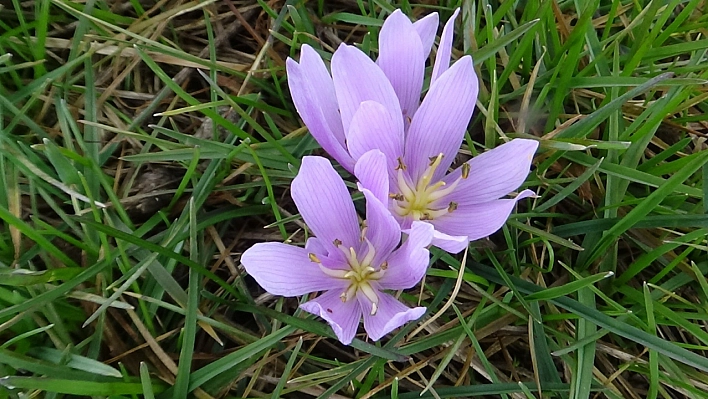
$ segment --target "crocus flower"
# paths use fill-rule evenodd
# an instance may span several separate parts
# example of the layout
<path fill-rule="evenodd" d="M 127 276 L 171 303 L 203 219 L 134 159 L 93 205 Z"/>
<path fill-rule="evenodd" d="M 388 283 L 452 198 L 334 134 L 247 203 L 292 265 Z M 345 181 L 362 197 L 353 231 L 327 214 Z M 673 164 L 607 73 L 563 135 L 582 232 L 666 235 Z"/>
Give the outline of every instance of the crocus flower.
<path fill-rule="evenodd" d="M 401 136 L 419 107 L 426 60 L 434 42 L 438 24 L 438 13 L 433 13 L 413 24 L 400 10 L 396 10 L 383 24 L 379 38 L 379 56 L 376 63 L 355 47 L 343 44 L 333 54 L 330 74 L 321 58 L 310 45 L 302 45 L 300 63 L 288 58 L 286 64 L 288 82 L 295 107 L 313 136 L 323 148 L 351 173 L 356 161 L 368 148 L 362 148 L 362 140 L 367 131 L 361 126 L 362 118 L 356 115 L 362 102 L 373 101 L 388 111 L 385 118 L 391 129 Z M 449 68 L 454 19 L 459 10 L 457 9 L 444 28 L 431 79 L 431 85 Z M 449 95 L 458 95 L 456 91 Z"/>
<path fill-rule="evenodd" d="M 423 102 L 419 102 L 425 62 L 435 34 L 438 17 L 433 14 L 413 24 L 397 9 L 384 23 L 379 39 L 380 52 L 376 64 L 354 46 L 341 45 L 332 57 L 331 78 L 321 59 L 311 47 L 303 46 L 300 64 L 288 58 L 289 83 L 295 105 L 312 134 L 326 151 L 357 177 L 361 185 L 372 191 L 380 201 L 386 201 L 391 212 L 405 231 L 416 221 L 425 221 L 436 227 L 433 244 L 449 252 L 460 252 L 471 241 L 491 235 L 503 225 L 518 200 L 534 194 L 527 189 L 512 199 L 503 198 L 518 188 L 527 177 L 537 141 L 517 139 L 479 156 L 448 174 L 462 141 L 474 109 L 479 89 L 471 56 L 463 56 L 450 67 L 454 22 L 458 9 L 444 27 L 432 72 L 429 88 Z"/>
<path fill-rule="evenodd" d="M 295 296 L 321 291 L 325 293 L 299 306 L 304 310 L 326 319 L 342 344 L 351 344 L 362 316 L 365 329 L 371 339 L 376 340 L 409 321 L 417 319 L 426 311 L 423 307 L 409 308 L 384 291 L 411 288 L 421 280 L 429 263 L 429 253 L 426 248 L 431 242 L 433 231 L 432 225 L 421 222 L 412 223 L 407 239 L 399 246 L 401 239 L 401 228 L 384 205 L 368 189 L 362 189 L 366 199 L 366 221 L 361 229 L 351 197 L 343 181 L 326 158 L 310 156 L 304 157 L 299 173 L 292 183 L 291 193 L 299 212 L 315 236 L 308 239 L 304 248 L 280 243 L 258 243 L 243 253 L 241 260 L 247 272 L 266 290 L 274 295 Z"/>
<path fill-rule="evenodd" d="M 527 177 L 533 155 L 538 145 L 535 140 L 515 139 L 492 150 L 480 154 L 450 173 L 447 170 L 455 153 L 446 153 L 428 146 L 412 147 L 412 151 L 398 157 L 399 166 L 391 168 L 386 160 L 397 155 L 373 149 L 360 158 L 355 167 L 360 186 L 368 188 L 379 201 L 388 201 L 389 209 L 404 231 L 420 220 L 434 225 L 435 230 L 432 244 L 450 252 L 457 253 L 466 247 L 468 242 L 488 236 L 503 226 L 518 200 L 534 195 L 532 190 L 524 190 L 513 198 L 503 198 L 518 188 Z M 440 151 L 437 156 L 425 157 L 433 151 Z"/>

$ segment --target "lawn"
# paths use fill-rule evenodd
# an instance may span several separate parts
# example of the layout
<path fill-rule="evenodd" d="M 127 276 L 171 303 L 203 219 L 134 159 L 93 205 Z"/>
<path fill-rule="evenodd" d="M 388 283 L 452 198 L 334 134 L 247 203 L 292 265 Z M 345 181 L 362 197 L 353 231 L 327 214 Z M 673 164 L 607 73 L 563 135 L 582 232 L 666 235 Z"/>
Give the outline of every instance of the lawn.
<path fill-rule="evenodd" d="M 708 201 L 708 62 L 708 5 L 702 0 L 385 1 L 379 0 L 303 1 L 4 0 L 0 4 L 0 398 L 317 398 L 708 398 Z M 538 141 L 530 173 L 521 187 L 537 194 L 519 201 L 503 228 L 456 254 L 432 246 L 426 276 L 414 288 L 390 292 L 408 306 L 425 306 L 425 315 L 373 342 L 362 327 L 350 345 L 343 345 L 326 322 L 298 307 L 316 295 L 285 297 L 268 293 L 245 270 L 240 257 L 255 244 L 273 241 L 301 247 L 313 233 L 295 207 L 290 188 L 306 155 L 328 156 L 346 184 L 361 218 L 367 204 L 354 176 L 322 149 L 296 110 L 288 84 L 287 58 L 299 59 L 304 44 L 313 47 L 327 64 L 341 43 L 354 45 L 376 60 L 382 22 L 398 8 L 414 22 L 436 11 L 441 21 L 426 68 L 423 90 L 427 92 L 443 25 L 460 8 L 454 27 L 453 61 L 472 55 L 480 92 L 455 165 L 517 139 Z"/>

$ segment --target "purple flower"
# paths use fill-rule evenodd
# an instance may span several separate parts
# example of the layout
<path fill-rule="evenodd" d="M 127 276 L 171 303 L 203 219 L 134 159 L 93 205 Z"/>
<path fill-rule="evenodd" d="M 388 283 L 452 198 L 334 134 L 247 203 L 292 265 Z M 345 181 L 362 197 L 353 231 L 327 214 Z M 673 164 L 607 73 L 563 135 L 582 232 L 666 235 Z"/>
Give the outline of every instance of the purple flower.
<path fill-rule="evenodd" d="M 454 21 L 459 11 L 455 11 L 443 30 L 427 92 L 422 103 L 419 98 L 423 82 L 425 61 L 432 45 L 437 25 L 437 14 L 432 14 L 414 24 L 399 9 L 386 18 L 379 37 L 379 57 L 375 63 L 355 47 L 342 44 L 333 55 L 330 76 L 322 60 L 312 48 L 303 46 L 300 64 L 288 58 L 289 84 L 295 105 L 312 134 L 326 151 L 357 177 L 361 186 L 367 188 L 381 201 L 389 205 L 389 209 L 405 231 L 416 221 L 425 221 L 436 227 L 433 244 L 449 252 L 460 252 L 471 241 L 485 237 L 500 229 L 519 200 L 534 193 L 526 189 L 513 199 L 502 198 L 518 188 L 526 178 L 538 142 L 531 140 L 517 139 L 476 157 L 453 172 L 448 173 L 463 139 L 475 106 L 478 92 L 478 82 L 470 56 L 464 56 L 450 66 Z"/>
<path fill-rule="evenodd" d="M 400 10 L 396 10 L 384 22 L 379 38 L 379 57 L 376 63 L 355 47 L 342 44 L 333 55 L 331 66 L 332 72 L 331 76 L 321 58 L 313 48 L 307 45 L 302 46 L 299 64 L 289 57 L 286 63 L 289 86 L 295 106 L 311 133 L 322 147 L 326 151 L 348 170 L 353 172 L 356 161 L 368 148 L 366 120 L 367 112 L 358 112 L 363 102 L 369 102 L 368 107 L 377 107 L 388 112 L 380 112 L 380 124 L 384 124 L 394 133 L 402 138 L 419 106 L 426 60 L 434 42 L 438 24 L 438 16 L 435 12 L 413 24 Z M 457 10 L 444 29 L 431 79 L 431 85 L 448 69 L 451 50 L 454 19 L 459 10 Z M 379 142 L 379 146 L 394 145 L 394 142 Z"/>
<path fill-rule="evenodd" d="M 532 190 L 524 190 L 512 199 L 502 198 L 518 188 L 527 177 L 533 155 L 538 145 L 535 140 L 515 139 L 492 150 L 480 154 L 450 173 L 447 170 L 455 153 L 445 153 L 429 146 L 418 147 L 395 159 L 399 159 L 399 166 L 391 168 L 386 159 L 396 155 L 376 150 L 372 150 L 363 155 L 356 164 L 355 171 L 360 186 L 368 188 L 379 201 L 387 201 L 391 212 L 405 232 L 414 223 L 425 221 L 433 225 L 435 229 L 432 244 L 450 252 L 457 253 L 464 249 L 469 242 L 488 236 L 503 226 L 518 200 L 534 195 Z M 420 154 L 429 155 L 433 151 L 440 151 L 437 156 L 431 156 L 429 160 Z"/>
<path fill-rule="evenodd" d="M 401 228 L 385 206 L 368 189 L 362 189 L 366 199 L 367 218 L 362 229 L 351 198 L 343 181 L 326 158 L 310 156 L 304 158 L 298 175 L 292 182 L 291 193 L 301 215 L 315 236 L 308 239 L 304 248 L 280 243 L 259 243 L 244 252 L 241 260 L 246 270 L 265 289 L 274 295 L 297 296 L 318 291 L 325 291 L 322 295 L 301 305 L 302 309 L 321 317 L 329 323 L 340 341 L 350 345 L 363 315 L 365 329 L 371 339 L 376 340 L 409 321 L 417 319 L 426 311 L 424 307 L 408 308 L 383 290 L 397 290 L 411 288 L 421 280 L 429 263 L 429 253 L 426 247 L 430 244 L 433 234 L 433 226 L 422 222 L 412 223 L 407 239 L 399 246 L 401 239 Z"/>

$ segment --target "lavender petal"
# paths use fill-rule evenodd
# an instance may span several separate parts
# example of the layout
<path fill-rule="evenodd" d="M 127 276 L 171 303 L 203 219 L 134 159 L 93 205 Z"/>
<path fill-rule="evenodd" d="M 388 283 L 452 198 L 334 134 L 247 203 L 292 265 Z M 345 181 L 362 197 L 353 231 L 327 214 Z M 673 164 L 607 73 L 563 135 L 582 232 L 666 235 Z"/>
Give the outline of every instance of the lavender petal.
<path fill-rule="evenodd" d="M 453 161 L 460 146 L 475 106 L 478 90 L 478 81 L 472 65 L 472 60 L 468 55 L 458 61 L 439 78 L 431 87 L 415 116 L 408 131 L 405 149 L 405 161 L 410 170 L 411 177 L 416 182 L 428 166 L 430 158 L 443 154 L 443 159 L 436 171 L 432 181 L 436 181 L 442 178 Z"/>
<path fill-rule="evenodd" d="M 388 259 L 388 266 L 383 277 L 379 281 L 382 288 L 392 290 L 407 289 L 412 287 L 419 283 L 425 274 L 428 266 L 430 256 L 427 248 L 433 238 L 434 230 L 432 225 L 425 222 L 415 221 L 407 232 L 408 236 L 405 241 Z"/>
<path fill-rule="evenodd" d="M 531 190 L 525 190 L 513 199 L 499 199 L 480 204 L 465 206 L 460 206 L 453 212 L 434 220 L 433 223 L 437 229 L 446 234 L 457 236 L 467 236 L 470 242 L 489 236 L 501 228 L 509 217 L 517 202 L 522 199 L 535 195 Z"/>
<path fill-rule="evenodd" d="M 341 291 L 336 291 L 332 290 L 325 293 L 320 296 L 301 305 L 300 308 L 308 312 L 319 316 L 328 322 L 332 328 L 339 341 L 346 345 L 350 344 L 355 336 L 362 313 L 359 303 L 355 300 L 351 300 L 343 302 L 340 297 Z"/>
<path fill-rule="evenodd" d="M 460 180 L 454 192 L 440 200 L 445 203 L 454 202 L 461 206 L 465 206 L 485 203 L 500 198 L 517 189 L 526 179 L 529 173 L 533 156 L 538 146 L 538 142 L 534 140 L 522 139 L 515 139 L 511 141 L 477 156 L 468 161 L 469 169 L 469 177 Z M 461 176 L 462 166 L 447 176 L 442 180 L 447 184 L 451 184 Z"/>
<path fill-rule="evenodd" d="M 368 151 L 375 149 L 382 151 L 386 156 L 390 166 L 395 167 L 396 160 L 403 155 L 404 135 L 402 125 L 394 120 L 396 117 L 390 114 L 389 110 L 381 104 L 374 101 L 364 101 L 360 105 L 353 117 L 348 133 L 348 148 L 352 157 L 357 160 Z"/>
<path fill-rule="evenodd" d="M 243 253 L 241 260 L 246 270 L 258 283 L 262 287 L 271 294 L 291 297 L 317 291 L 328 290 L 342 287 L 341 281 L 328 276 L 322 272 L 318 265 L 310 260 L 308 251 L 302 248 L 281 243 L 271 242 L 256 244 Z"/>
<path fill-rule="evenodd" d="M 431 85 L 449 68 L 451 57 L 452 45 L 454 33 L 454 26 L 455 20 L 460 10 L 458 7 L 453 13 L 453 14 L 446 23 L 441 37 L 440 44 L 437 51 L 432 73 L 431 78 Z"/>
<path fill-rule="evenodd" d="M 395 92 L 388 79 L 381 69 L 365 54 L 355 47 L 342 44 L 333 55 L 331 67 L 336 94 L 340 109 L 342 122 L 345 132 L 349 132 L 349 126 L 355 113 L 362 102 L 369 100 L 378 102 L 386 108 L 392 116 L 401 115 L 400 105 Z M 394 116 L 393 121 L 398 125 L 397 129 L 403 130 L 403 118 Z"/>
<path fill-rule="evenodd" d="M 410 20 L 398 9 L 391 14 L 385 21 L 380 32 L 379 41 L 379 56 L 376 62 L 391 83 L 399 99 L 403 118 L 411 119 L 419 105 L 424 73 L 426 55 L 419 35 Z"/>
<path fill-rule="evenodd" d="M 338 240 L 348 247 L 352 246 L 356 247 L 359 241 L 360 231 L 358 219 L 349 193 L 344 182 L 331 165 L 330 161 L 321 157 L 307 156 L 303 158 L 299 173 L 292 183 L 291 188 L 291 194 L 305 222 L 320 240 L 330 251 L 334 251 L 333 240 Z"/>
<path fill-rule="evenodd" d="M 365 330 L 371 339 L 375 341 L 379 340 L 392 331 L 410 321 L 420 318 L 427 309 L 423 307 L 409 308 L 401 303 L 389 294 L 379 293 L 378 310 L 374 316 L 367 312 L 363 312 Z M 362 309 L 367 309 L 366 304 L 361 304 Z M 367 299 L 360 299 L 361 303 Z"/>
<path fill-rule="evenodd" d="M 377 199 L 386 205 L 388 200 L 389 190 L 389 177 L 388 170 L 392 170 L 387 167 L 387 158 L 381 151 L 374 149 L 366 153 L 359 158 L 355 166 L 354 174 L 359 181 L 358 185 L 361 192 L 362 188 L 370 190 Z"/>
<path fill-rule="evenodd" d="M 413 25 L 421 40 L 423 47 L 423 53 L 425 58 L 427 58 L 431 51 L 436 35 L 439 22 L 439 18 L 438 13 L 432 13 L 413 23 Z"/>

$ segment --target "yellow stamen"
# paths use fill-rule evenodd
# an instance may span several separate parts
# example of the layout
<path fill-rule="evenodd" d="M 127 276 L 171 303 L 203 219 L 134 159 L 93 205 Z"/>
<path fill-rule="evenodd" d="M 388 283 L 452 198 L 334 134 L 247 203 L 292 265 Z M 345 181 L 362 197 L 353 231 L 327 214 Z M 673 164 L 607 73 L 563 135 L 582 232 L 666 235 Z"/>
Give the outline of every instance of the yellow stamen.
<path fill-rule="evenodd" d="M 462 179 L 467 179 L 469 176 L 470 171 L 471 167 L 468 163 L 464 163 L 461 168 L 461 173 Z"/>
<path fill-rule="evenodd" d="M 398 192 L 389 193 L 389 198 L 393 199 L 393 211 L 399 216 L 416 220 L 434 220 L 454 211 L 458 208 L 458 204 L 453 202 L 441 203 L 444 198 L 455 191 L 459 182 L 469 176 L 470 164 L 463 164 L 461 177 L 449 184 L 441 180 L 434 182 L 432 180 L 441 164 L 445 154 L 440 153 L 436 157 L 431 157 L 429 165 L 416 182 L 412 182 L 409 175 L 402 170 L 398 168 L 396 187 Z"/>
<path fill-rule="evenodd" d="M 385 270 L 388 266 L 384 261 L 377 270 L 373 262 L 375 259 L 376 251 L 374 246 L 369 240 L 364 238 L 367 244 L 365 250 L 366 252 L 362 258 L 353 247 L 344 248 L 335 239 L 335 246 L 341 250 L 346 259 L 348 268 L 338 269 L 330 269 L 320 265 L 320 269 L 327 275 L 336 278 L 349 281 L 347 287 L 340 295 L 341 302 L 346 302 L 355 298 L 360 293 L 372 304 L 371 315 L 375 314 L 378 309 L 378 290 L 372 283 L 381 279 L 385 275 Z M 311 259 L 317 257 L 312 253 Z"/>
<path fill-rule="evenodd" d="M 458 204 L 454 202 L 450 202 L 448 206 L 448 212 L 450 213 L 454 211 L 458 208 Z"/>

